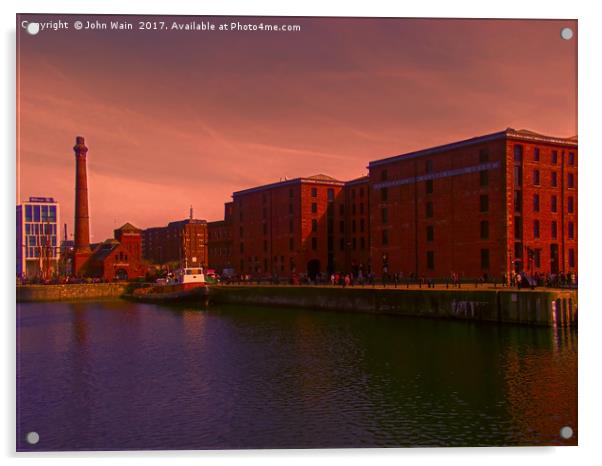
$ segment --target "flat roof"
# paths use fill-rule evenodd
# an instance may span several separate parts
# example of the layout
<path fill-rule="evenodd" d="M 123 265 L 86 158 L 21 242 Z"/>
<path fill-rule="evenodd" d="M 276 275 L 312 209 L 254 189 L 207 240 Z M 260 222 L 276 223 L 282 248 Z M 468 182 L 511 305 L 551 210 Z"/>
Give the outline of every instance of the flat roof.
<path fill-rule="evenodd" d="M 369 162 L 368 168 L 372 168 L 381 165 L 387 164 L 401 160 L 405 160 L 425 156 L 482 143 L 500 139 L 514 139 L 527 141 L 570 146 L 574 147 L 578 147 L 578 140 L 577 136 L 565 138 L 542 135 L 529 130 L 522 129 L 518 131 L 510 127 L 505 130 L 485 135 L 475 137 L 455 142 L 429 148 L 384 158 Z"/>
<path fill-rule="evenodd" d="M 285 180 L 234 192 L 233 191 L 232 197 L 240 195 L 253 193 L 275 188 L 305 183 L 310 184 L 323 184 L 335 186 L 344 186 L 345 182 L 333 178 L 327 175 L 320 174 L 308 177 L 300 177 L 289 180 Z"/>

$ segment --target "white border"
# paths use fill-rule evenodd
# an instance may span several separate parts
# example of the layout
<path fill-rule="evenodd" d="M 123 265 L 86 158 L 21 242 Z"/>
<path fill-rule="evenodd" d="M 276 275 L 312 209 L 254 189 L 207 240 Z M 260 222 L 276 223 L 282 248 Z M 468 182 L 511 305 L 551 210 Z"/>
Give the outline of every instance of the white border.
<path fill-rule="evenodd" d="M 210 462 L 231 463 L 243 460 L 252 464 L 287 464 L 344 462 L 351 465 L 375 461 L 384 464 L 398 464 L 404 460 L 466 465 L 488 463 L 497 464 L 542 462 L 545 466 L 576 461 L 589 463 L 601 456 L 598 448 L 599 436 L 601 386 L 598 335 L 602 330 L 602 309 L 595 294 L 597 271 L 602 265 L 600 253 L 600 183 L 602 144 L 596 142 L 596 137 L 600 132 L 602 103 L 600 98 L 602 26 L 600 13 L 595 1 L 544 1 L 506 0 L 502 2 L 463 0 L 448 1 L 388 2 L 379 0 L 334 2 L 307 0 L 291 4 L 274 0 L 193 2 L 182 0 L 147 0 L 143 2 L 107 0 L 68 1 L 5 0 L 1 3 L 2 45 L 2 101 L 5 105 L 0 117 L 4 144 L 1 216 L 4 222 L 0 239 L 0 261 L 3 273 L 1 283 L 5 305 L 3 309 L 2 371 L 5 376 L 1 385 L 3 407 L 1 429 L 2 453 L 10 463 L 21 457 L 20 464 L 29 464 L 42 457 L 50 464 L 78 463 L 95 464 L 122 458 L 128 462 L 161 464 L 170 461 L 194 464 Z M 237 15 L 432 17 L 562 18 L 579 20 L 579 130 L 580 156 L 579 178 L 580 202 L 580 253 L 579 438 L 580 446 L 571 448 L 415 449 L 396 450 L 315 450 L 211 452 L 151 452 L 14 454 L 15 338 L 14 298 L 15 160 L 15 17 L 17 13 L 97 13 Z"/>

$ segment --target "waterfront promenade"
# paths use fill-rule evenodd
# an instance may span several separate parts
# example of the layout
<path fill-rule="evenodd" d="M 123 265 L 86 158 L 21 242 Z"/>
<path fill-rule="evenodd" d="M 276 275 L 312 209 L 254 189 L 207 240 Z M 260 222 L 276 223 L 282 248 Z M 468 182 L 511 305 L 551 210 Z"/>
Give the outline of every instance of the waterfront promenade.
<path fill-rule="evenodd" d="M 429 287 L 417 284 L 397 285 L 370 285 L 347 287 L 328 285 L 259 285 L 248 282 L 244 284 L 228 284 L 210 285 L 209 306 L 226 304 L 245 305 L 258 305 L 274 307 L 293 307 L 317 310 L 353 312 L 467 320 L 542 326 L 576 326 L 578 310 L 577 291 L 564 289 L 528 288 L 519 289 L 488 284 L 462 284 L 454 287 L 442 283 Z M 104 283 L 98 284 L 42 285 L 25 285 L 17 287 L 17 302 L 46 301 L 71 301 L 109 299 L 119 299 L 136 284 L 123 283 Z"/>

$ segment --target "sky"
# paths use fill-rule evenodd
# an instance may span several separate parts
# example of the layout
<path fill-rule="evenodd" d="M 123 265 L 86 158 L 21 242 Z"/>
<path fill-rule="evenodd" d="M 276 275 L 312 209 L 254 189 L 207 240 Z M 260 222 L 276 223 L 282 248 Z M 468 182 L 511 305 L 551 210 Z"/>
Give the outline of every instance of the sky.
<path fill-rule="evenodd" d="M 167 17 L 63 15 L 20 15 L 17 26 L 17 198 L 25 200 L 30 196 L 54 197 L 61 204 L 61 221 L 73 232 L 75 161 L 72 148 L 78 134 L 87 138 L 91 238 L 94 243 L 112 236 L 114 229 L 128 222 L 145 229 L 188 217 L 191 204 L 195 216 L 209 221 L 223 219 L 223 204 L 231 199 L 231 192 L 289 178 L 323 173 L 344 181 L 365 175 L 369 161 L 514 127 L 562 137 L 577 135 L 577 22 L 569 20 L 461 20 L 438 19 Z M 138 30 L 138 21 L 165 21 L 166 25 L 206 21 L 216 24 L 289 24 L 302 26 L 297 32 Z M 125 19 L 135 26 L 131 31 L 73 29 L 74 20 L 106 22 Z M 44 30 L 33 36 L 20 27 L 23 20 L 42 22 L 65 20 L 71 24 L 68 30 Z M 576 34 L 570 41 L 561 39 L 560 30 L 568 25 Z"/>

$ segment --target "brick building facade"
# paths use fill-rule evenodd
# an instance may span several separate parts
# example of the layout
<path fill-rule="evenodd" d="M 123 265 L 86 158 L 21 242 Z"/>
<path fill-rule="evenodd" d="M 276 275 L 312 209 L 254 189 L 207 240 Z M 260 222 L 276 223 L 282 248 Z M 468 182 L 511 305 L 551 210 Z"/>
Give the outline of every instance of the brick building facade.
<path fill-rule="evenodd" d="M 295 273 L 313 276 L 321 272 L 373 272 L 378 278 L 384 274 L 401 273 L 404 277 L 447 278 L 453 272 L 461 278 L 499 278 L 521 270 L 533 273 L 577 273 L 577 138 L 558 138 L 510 128 L 500 132 L 370 162 L 368 176 L 345 182 L 322 175 L 283 181 L 233 193 L 230 222 L 212 222 L 212 229 L 225 237 L 230 227 L 230 263 L 238 274 L 290 276 Z M 223 267 L 223 258 L 211 255 L 211 261 Z M 220 240 L 215 235 L 216 248 Z"/>
<path fill-rule="evenodd" d="M 114 231 L 114 239 L 108 239 L 102 243 L 93 246 L 91 255 L 82 268 L 85 276 L 88 277 L 100 278 L 106 281 L 134 279 L 144 277 L 147 270 L 146 264 L 142 261 L 142 245 L 141 230 L 130 224 L 131 223 L 127 223 L 120 228 Z"/>
<path fill-rule="evenodd" d="M 224 214 L 224 220 L 208 222 L 208 259 L 209 267 L 214 269 L 218 274 L 229 273 L 234 267 L 232 257 L 232 208 L 233 202 L 225 203 Z"/>
<path fill-rule="evenodd" d="M 191 218 L 180 221 L 172 222 L 165 227 L 155 227 L 146 229 L 142 233 L 142 248 L 143 258 L 155 264 L 182 263 L 187 262 L 189 266 L 197 266 L 208 267 L 208 229 L 206 221 Z"/>
<path fill-rule="evenodd" d="M 344 268 L 344 255 L 337 247 L 343 237 L 335 227 L 336 223 L 344 218 L 344 205 L 342 211 L 339 204 L 344 204 L 341 194 L 345 183 L 324 175 L 318 175 L 305 178 L 298 178 L 233 193 L 232 226 L 232 253 L 233 265 L 239 273 L 288 276 L 295 273 L 306 273 L 313 277 L 320 273 Z"/>
<path fill-rule="evenodd" d="M 507 130 L 455 143 L 375 161 L 369 163 L 372 251 L 373 268 L 376 274 L 401 272 L 419 277 L 447 277 L 454 271 L 461 277 L 500 277 L 519 270 L 544 273 L 577 272 L 577 140 L 549 137 L 522 130 Z"/>

